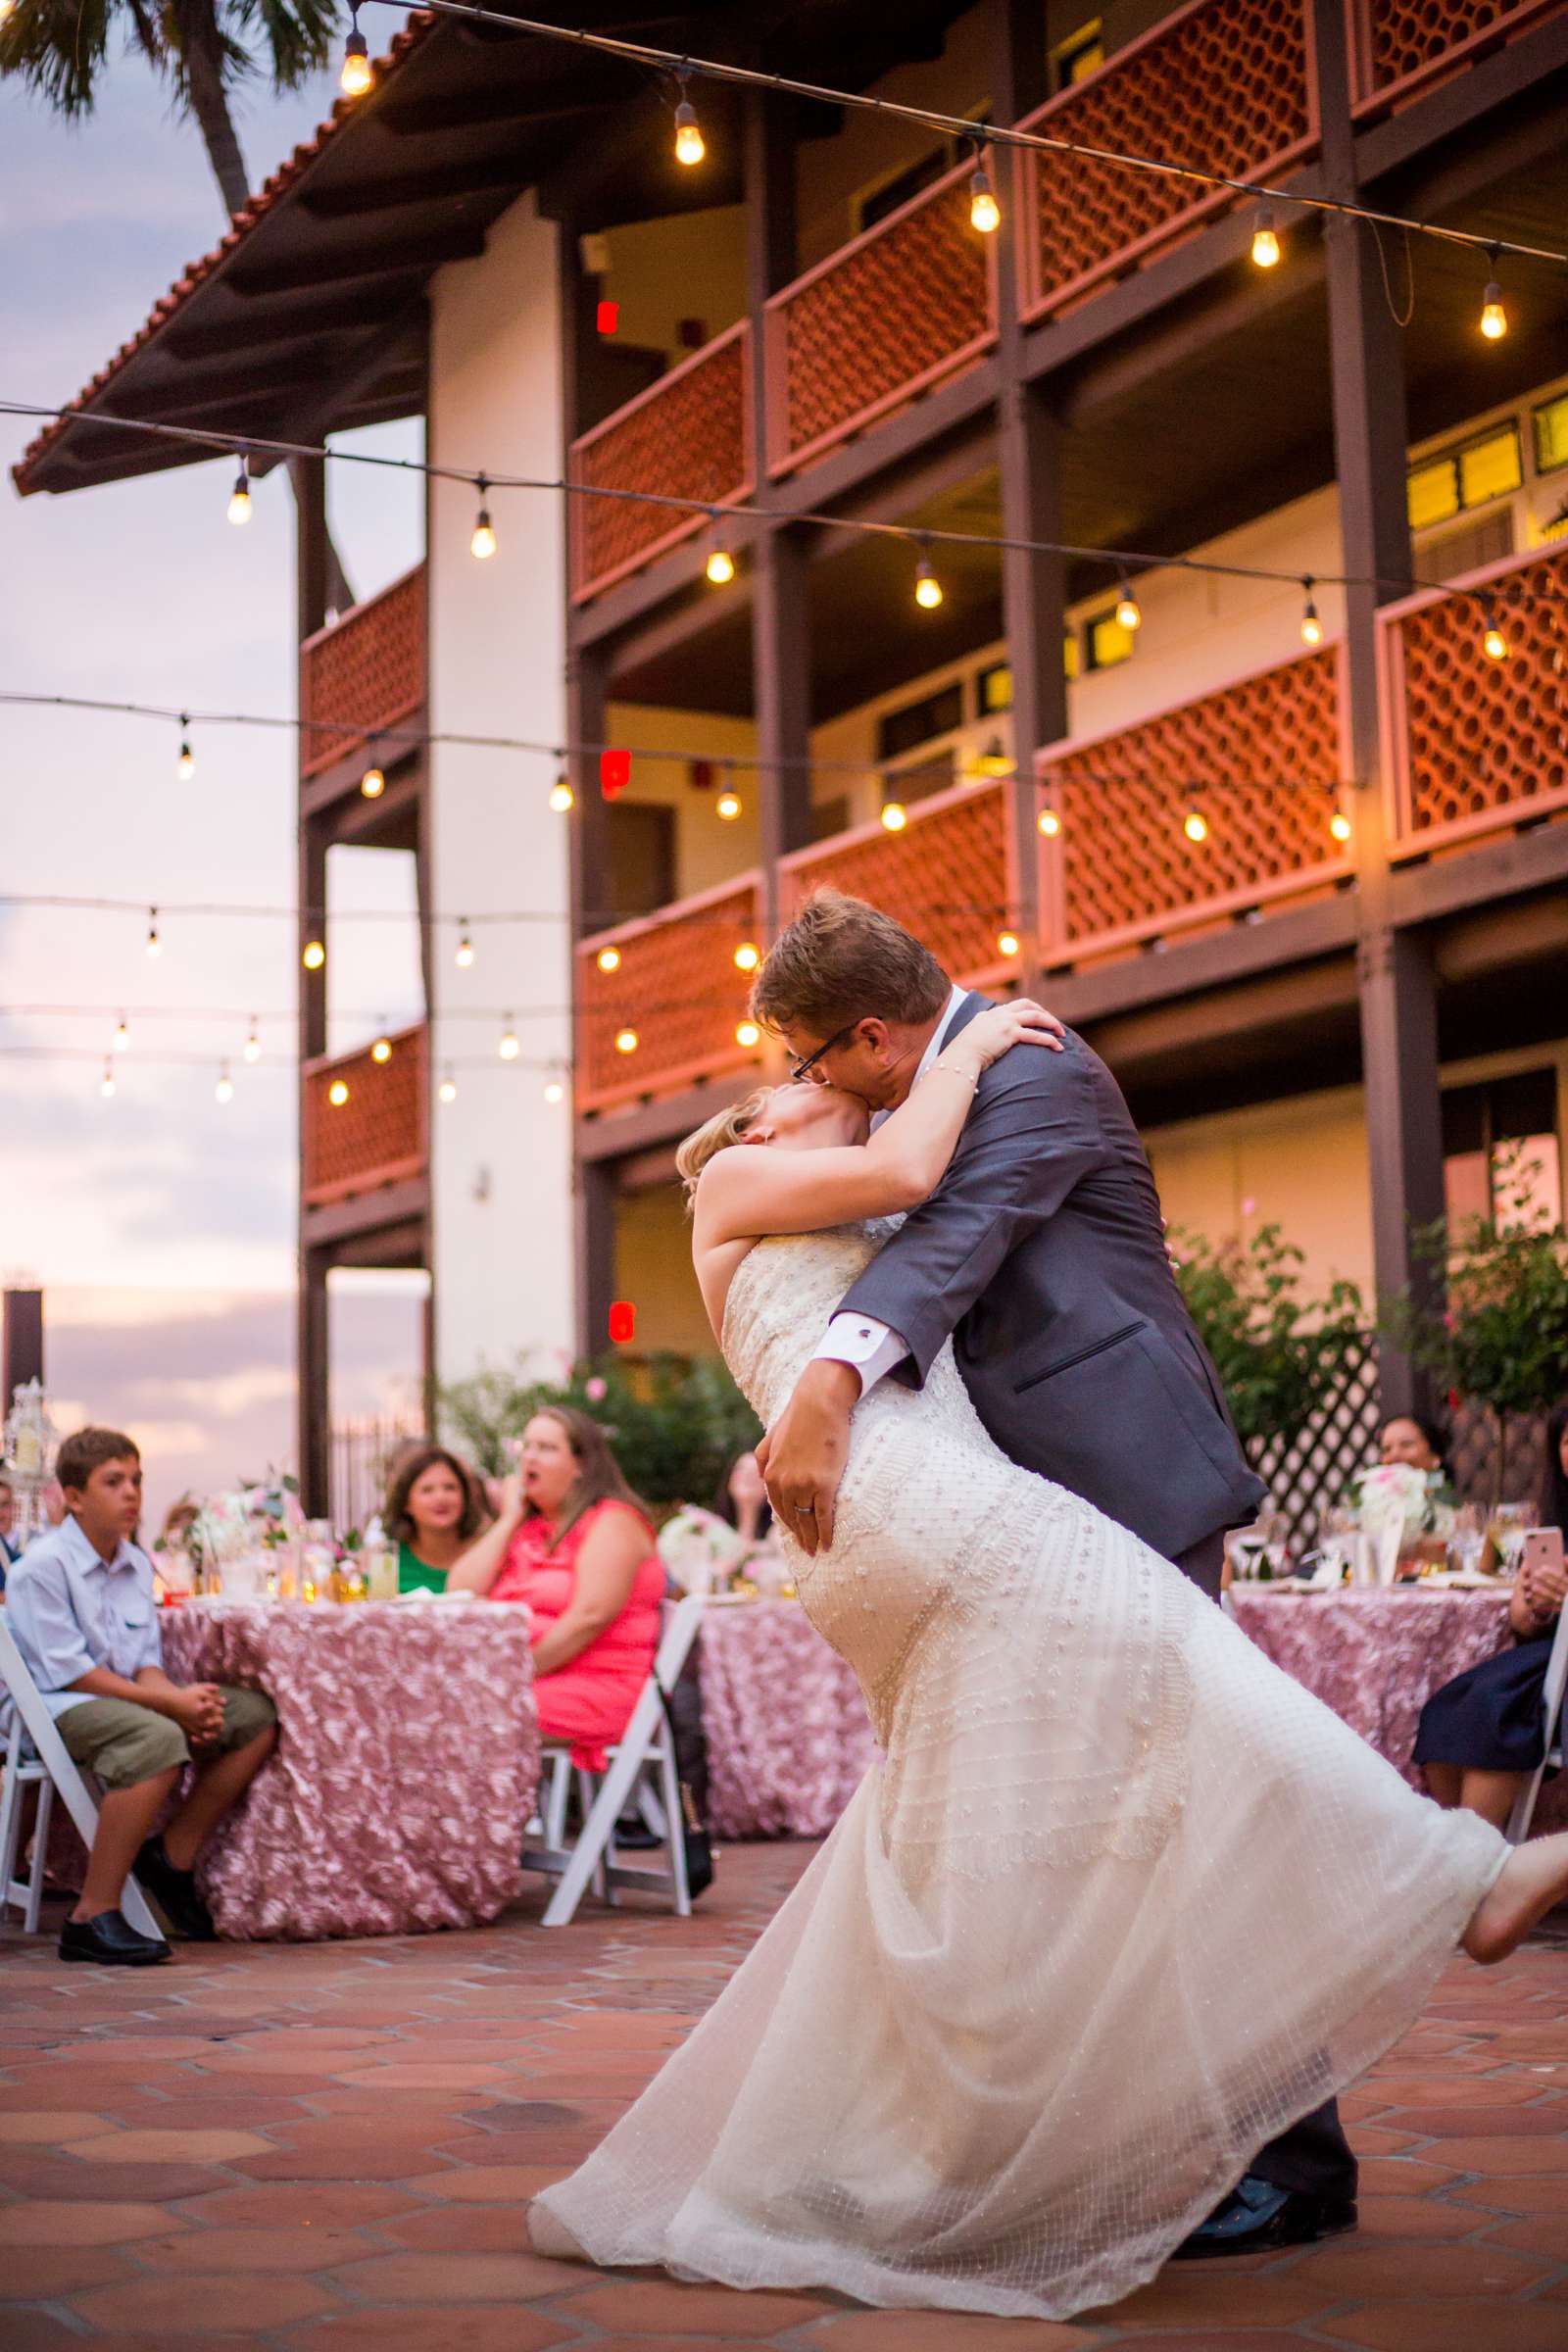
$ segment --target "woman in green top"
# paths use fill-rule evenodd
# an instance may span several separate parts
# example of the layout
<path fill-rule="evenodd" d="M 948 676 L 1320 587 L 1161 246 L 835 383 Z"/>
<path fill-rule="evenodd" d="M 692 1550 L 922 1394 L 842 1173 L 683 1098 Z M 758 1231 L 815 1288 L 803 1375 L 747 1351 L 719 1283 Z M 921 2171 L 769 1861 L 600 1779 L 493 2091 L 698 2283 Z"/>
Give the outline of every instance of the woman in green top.
<path fill-rule="evenodd" d="M 399 1546 L 399 1592 L 445 1590 L 450 1569 L 485 1525 L 478 1482 L 456 1455 L 437 1445 L 418 1446 L 398 1462 L 388 1493 L 382 1520 L 388 1535 Z"/>

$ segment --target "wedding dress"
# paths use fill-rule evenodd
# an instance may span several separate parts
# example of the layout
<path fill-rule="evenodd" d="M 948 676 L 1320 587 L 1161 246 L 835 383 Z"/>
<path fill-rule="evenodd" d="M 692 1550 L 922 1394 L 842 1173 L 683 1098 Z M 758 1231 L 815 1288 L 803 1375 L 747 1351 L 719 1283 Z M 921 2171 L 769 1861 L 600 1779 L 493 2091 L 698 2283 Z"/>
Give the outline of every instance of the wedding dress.
<path fill-rule="evenodd" d="M 744 2286 L 826 2286 L 869 2303 L 1060 2318 L 1113 2301 L 1150 2277 L 1273 2135 L 1359 2075 L 1412 2021 L 1509 1849 L 1476 1815 L 1441 1811 L 1261 1652 L 1173 1567 L 1079 1498 L 1007 1461 L 981 1427 L 947 1347 L 920 1393 L 884 1380 L 857 1408 L 832 1547 L 811 1559 L 788 1544 L 804 1608 L 860 1679 L 881 1752 L 832 1835 L 718 2000 L 592 2157 L 531 2209 L 537 2247 Z M 760 1243 L 734 1275 L 723 1327 L 726 1359 L 760 1416 L 773 1418 L 873 1245 L 843 1231 Z M 1127 1446 L 1161 1446 L 1166 1432 L 1128 1428 Z"/>

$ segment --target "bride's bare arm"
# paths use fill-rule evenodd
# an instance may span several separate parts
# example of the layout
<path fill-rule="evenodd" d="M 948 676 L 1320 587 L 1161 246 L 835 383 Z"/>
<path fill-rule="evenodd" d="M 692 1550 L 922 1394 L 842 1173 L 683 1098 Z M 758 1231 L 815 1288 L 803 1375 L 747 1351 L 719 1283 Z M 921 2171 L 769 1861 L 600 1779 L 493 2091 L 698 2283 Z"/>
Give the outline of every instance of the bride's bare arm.
<path fill-rule="evenodd" d="M 960 1031 L 903 1103 L 864 1144 L 805 1151 L 742 1144 L 718 1152 L 704 1169 L 695 1198 L 694 1244 L 699 1250 L 741 1239 L 805 1232 L 913 1208 L 933 1194 L 953 1156 L 981 1072 L 1016 1044 L 1054 1044 L 1059 1025 L 1033 1001 L 1020 999 L 988 1008 Z"/>

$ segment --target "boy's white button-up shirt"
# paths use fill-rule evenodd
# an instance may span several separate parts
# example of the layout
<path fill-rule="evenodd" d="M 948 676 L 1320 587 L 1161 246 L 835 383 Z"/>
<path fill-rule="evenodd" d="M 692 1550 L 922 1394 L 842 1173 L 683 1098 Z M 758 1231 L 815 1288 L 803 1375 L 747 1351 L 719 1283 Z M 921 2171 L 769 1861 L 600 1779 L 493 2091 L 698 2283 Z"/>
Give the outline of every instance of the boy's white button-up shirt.
<path fill-rule="evenodd" d="M 113 1560 L 105 1563 L 74 1518 L 68 1515 L 59 1527 L 32 1544 L 9 1575 L 6 1590 L 6 1623 L 51 1715 L 56 1719 L 92 1696 L 69 1687 L 84 1674 L 103 1667 L 130 1681 L 145 1667 L 163 1665 L 152 1564 L 140 1548 L 122 1540 Z"/>

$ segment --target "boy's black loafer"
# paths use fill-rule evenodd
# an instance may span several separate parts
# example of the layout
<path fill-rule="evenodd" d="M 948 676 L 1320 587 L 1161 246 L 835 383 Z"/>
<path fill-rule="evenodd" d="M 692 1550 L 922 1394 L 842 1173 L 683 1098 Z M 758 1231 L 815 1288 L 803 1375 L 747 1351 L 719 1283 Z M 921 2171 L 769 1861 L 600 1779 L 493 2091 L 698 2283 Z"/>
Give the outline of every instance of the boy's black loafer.
<path fill-rule="evenodd" d="M 161 1937 L 149 1936 L 134 1929 L 118 1909 L 111 1909 L 83 1922 L 67 1917 L 62 1927 L 58 1950 L 61 1960 L 104 1965 L 146 1966 L 170 1960 L 172 1956 L 170 1944 Z"/>
<path fill-rule="evenodd" d="M 173 1933 L 190 1941 L 217 1941 L 217 1929 L 198 1890 L 193 1873 L 177 1870 L 168 1859 L 161 1837 L 154 1837 L 141 1847 L 135 1865 L 135 1876 L 146 1892 L 155 1900 Z"/>

